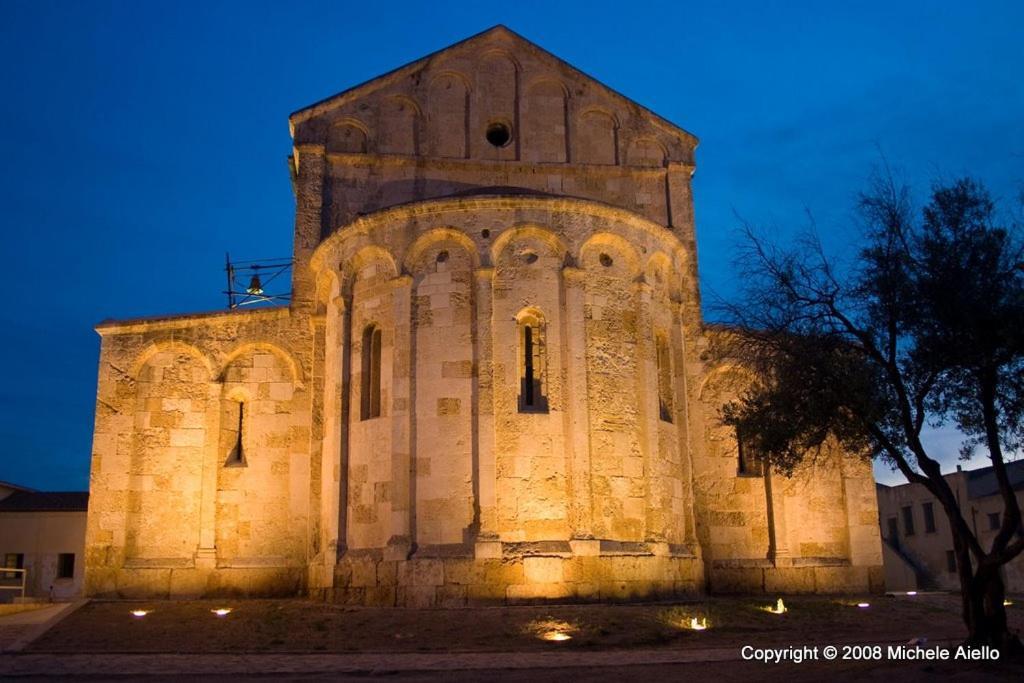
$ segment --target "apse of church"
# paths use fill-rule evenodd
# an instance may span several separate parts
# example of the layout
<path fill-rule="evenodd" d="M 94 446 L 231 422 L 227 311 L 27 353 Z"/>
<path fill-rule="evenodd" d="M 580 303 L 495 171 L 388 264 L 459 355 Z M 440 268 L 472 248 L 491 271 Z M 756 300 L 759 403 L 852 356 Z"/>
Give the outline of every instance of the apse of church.
<path fill-rule="evenodd" d="M 86 592 L 96 596 L 309 595 L 358 605 L 449 606 L 551 599 L 617 599 L 739 591 L 859 591 L 881 587 L 881 557 L 870 463 L 835 452 L 787 479 L 744 463 L 735 434 L 719 423 L 718 409 L 750 380 L 741 367 L 710 367 L 701 357 L 712 332 L 701 321 L 691 189 L 697 139 L 501 26 L 290 115 L 296 204 L 292 301 L 284 306 L 103 323 L 86 552 Z"/>

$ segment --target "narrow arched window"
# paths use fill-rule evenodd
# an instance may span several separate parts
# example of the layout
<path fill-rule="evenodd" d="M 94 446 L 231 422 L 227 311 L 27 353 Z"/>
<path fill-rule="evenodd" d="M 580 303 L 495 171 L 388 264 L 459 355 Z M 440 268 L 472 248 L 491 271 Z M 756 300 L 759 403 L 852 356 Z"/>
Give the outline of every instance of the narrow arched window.
<path fill-rule="evenodd" d="M 243 433 L 245 421 L 245 404 L 241 401 L 228 401 L 224 412 L 225 430 L 228 444 L 231 444 L 227 459 L 224 463 L 226 467 L 242 467 L 246 465 L 246 461 L 243 443 Z"/>
<path fill-rule="evenodd" d="M 381 416 L 381 329 L 375 325 L 370 325 L 363 331 L 362 347 L 361 419 L 365 420 Z"/>
<path fill-rule="evenodd" d="M 661 420 L 669 423 L 673 422 L 672 374 L 671 361 L 668 344 L 664 335 L 658 334 L 655 338 L 659 408 L 659 415 Z"/>
<path fill-rule="evenodd" d="M 744 437 L 744 432 L 741 428 L 737 427 L 736 432 L 736 437 L 738 449 L 738 461 L 737 472 L 739 476 L 754 476 L 759 477 L 764 475 L 764 460 L 753 446 L 750 439 Z"/>
<path fill-rule="evenodd" d="M 546 353 L 545 332 L 543 320 L 538 314 L 532 313 L 519 317 L 519 356 L 520 384 L 519 407 L 520 412 L 547 412 L 546 381 Z"/>

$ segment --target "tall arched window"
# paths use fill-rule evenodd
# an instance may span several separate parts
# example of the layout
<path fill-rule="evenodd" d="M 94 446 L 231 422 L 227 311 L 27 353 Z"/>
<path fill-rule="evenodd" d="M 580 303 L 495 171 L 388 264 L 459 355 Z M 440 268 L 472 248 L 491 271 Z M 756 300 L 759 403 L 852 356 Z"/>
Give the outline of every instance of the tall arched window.
<path fill-rule="evenodd" d="M 547 412 L 546 381 L 546 351 L 545 328 L 543 317 L 537 312 L 533 311 L 519 315 L 519 367 L 520 383 L 519 406 L 520 412 Z"/>
<path fill-rule="evenodd" d="M 224 467 L 246 467 L 246 459 L 243 444 L 243 432 L 245 424 L 245 403 L 241 400 L 229 400 L 223 402 L 222 419 L 222 437 L 230 449 Z"/>
<path fill-rule="evenodd" d="M 664 335 L 658 333 L 655 337 L 657 371 L 659 408 L 659 414 L 662 421 L 672 423 L 673 417 L 672 374 L 671 361 L 668 344 Z"/>
<path fill-rule="evenodd" d="M 362 357 L 361 396 L 361 419 L 365 420 L 380 417 L 381 411 L 381 329 L 375 325 L 368 325 L 363 333 L 361 353 Z"/>

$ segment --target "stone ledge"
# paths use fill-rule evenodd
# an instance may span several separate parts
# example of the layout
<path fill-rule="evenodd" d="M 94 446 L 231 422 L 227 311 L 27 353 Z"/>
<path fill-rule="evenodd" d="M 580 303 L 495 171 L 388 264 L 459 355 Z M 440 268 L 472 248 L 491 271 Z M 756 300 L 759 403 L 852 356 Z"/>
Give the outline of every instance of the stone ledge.
<path fill-rule="evenodd" d="M 814 557 L 806 557 L 804 558 L 791 558 L 791 565 L 795 567 L 847 567 L 851 566 L 850 560 L 846 558 Z"/>
<path fill-rule="evenodd" d="M 290 317 L 291 313 L 289 306 L 274 306 L 261 308 L 225 310 L 141 317 L 121 320 L 106 319 L 97 324 L 94 329 L 102 336 L 126 333 L 135 333 L 146 330 L 180 328 L 202 323 L 219 322 L 236 322 L 240 319 L 260 319 L 264 318 L 281 319 Z"/>
<path fill-rule="evenodd" d="M 129 569 L 189 569 L 194 568 L 194 560 L 191 558 L 130 558 L 125 560 L 123 567 Z"/>
<path fill-rule="evenodd" d="M 305 568 L 305 564 L 289 563 L 288 559 L 282 556 L 268 556 L 264 557 L 257 557 L 237 558 L 221 560 L 216 565 L 218 569 L 227 568 Z"/>
<path fill-rule="evenodd" d="M 712 567 L 716 569 L 762 568 L 770 568 L 774 567 L 772 561 L 765 558 L 739 558 L 735 559 L 712 560 Z"/>
<path fill-rule="evenodd" d="M 560 161 L 540 162 L 536 161 L 492 160 L 477 158 L 426 157 L 413 155 L 369 152 L 329 152 L 325 150 L 324 155 L 328 164 L 347 168 L 378 168 L 382 166 L 405 166 L 420 169 L 478 171 L 486 173 L 504 172 L 525 174 L 539 171 L 594 176 L 619 177 L 636 175 L 645 176 L 658 176 L 670 172 L 685 172 L 692 173 L 695 169 L 695 164 L 686 161 L 672 160 L 663 165 L 647 166 L 624 163 L 612 164 L 598 164 Z"/>

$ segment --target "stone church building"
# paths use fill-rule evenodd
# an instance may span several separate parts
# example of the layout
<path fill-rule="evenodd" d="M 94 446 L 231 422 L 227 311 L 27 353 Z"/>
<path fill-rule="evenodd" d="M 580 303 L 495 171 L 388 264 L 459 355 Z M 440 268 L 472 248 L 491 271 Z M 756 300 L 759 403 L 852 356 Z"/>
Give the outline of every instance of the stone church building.
<path fill-rule="evenodd" d="M 764 471 L 719 421 L 719 409 L 748 379 L 740 366 L 710 367 L 703 355 L 713 331 L 702 324 L 691 187 L 697 138 L 500 26 L 291 114 L 295 212 L 292 301 L 285 306 L 103 322 L 86 547 L 85 593 L 94 596 L 307 595 L 359 605 L 444 606 L 546 599 L 613 599 L 711 592 L 867 591 L 881 589 L 882 575 L 874 484 L 868 461 L 833 453 L 787 479 Z"/>

